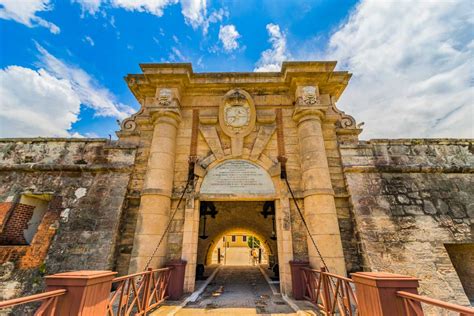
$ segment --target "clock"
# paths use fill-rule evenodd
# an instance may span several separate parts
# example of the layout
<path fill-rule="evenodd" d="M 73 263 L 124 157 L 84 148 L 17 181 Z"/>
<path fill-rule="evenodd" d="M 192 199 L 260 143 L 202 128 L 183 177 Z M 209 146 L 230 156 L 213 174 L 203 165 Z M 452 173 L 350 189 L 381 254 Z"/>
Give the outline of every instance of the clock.
<path fill-rule="evenodd" d="M 240 105 L 230 105 L 224 108 L 224 117 L 225 123 L 233 128 L 239 129 L 248 125 L 250 120 L 250 110 L 248 106 Z"/>

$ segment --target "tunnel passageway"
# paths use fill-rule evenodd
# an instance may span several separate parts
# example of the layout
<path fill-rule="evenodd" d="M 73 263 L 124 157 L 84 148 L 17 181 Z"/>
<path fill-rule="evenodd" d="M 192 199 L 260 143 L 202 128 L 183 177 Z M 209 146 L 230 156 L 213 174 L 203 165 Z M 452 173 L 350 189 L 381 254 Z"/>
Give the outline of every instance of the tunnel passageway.
<path fill-rule="evenodd" d="M 281 295 L 274 295 L 268 283 L 257 266 L 222 266 L 214 279 L 208 286 L 196 302 L 188 304 L 176 314 L 180 316 L 195 315 L 255 315 L 259 314 L 286 315 L 294 315 L 293 311 L 282 298 Z"/>

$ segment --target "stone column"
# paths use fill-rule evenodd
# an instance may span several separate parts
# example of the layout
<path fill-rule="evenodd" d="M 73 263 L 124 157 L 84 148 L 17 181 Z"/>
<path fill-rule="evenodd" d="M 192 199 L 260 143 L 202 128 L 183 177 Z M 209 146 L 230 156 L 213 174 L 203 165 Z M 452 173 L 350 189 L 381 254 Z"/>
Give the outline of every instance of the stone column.
<path fill-rule="evenodd" d="M 182 259 L 187 262 L 185 274 L 184 287 L 184 291 L 187 293 L 193 292 L 195 285 L 195 275 L 197 260 L 198 237 L 199 233 L 199 207 L 200 203 L 199 200 L 194 200 L 193 196 L 186 201 L 185 215 L 183 229 L 182 254 Z"/>
<path fill-rule="evenodd" d="M 152 119 L 154 128 L 144 185 L 142 193 L 137 225 L 134 238 L 134 244 L 130 264 L 129 273 L 141 271 L 145 268 L 147 262 L 152 255 L 154 255 L 149 267 L 156 268 L 164 265 L 166 256 L 167 240 L 166 234 L 158 250 L 153 254 L 154 251 L 160 239 L 164 233 L 169 220 L 174 173 L 176 145 L 177 129 L 181 119 L 181 115 L 178 106 L 163 106 L 157 107 L 151 110 Z"/>
<path fill-rule="evenodd" d="M 275 201 L 275 207 L 277 242 L 278 259 L 280 279 L 280 289 L 282 294 L 290 295 L 292 291 L 291 271 L 289 262 L 293 260 L 293 246 L 291 226 L 290 201 L 287 196 L 288 194 L 283 182 L 281 183 L 280 190 L 281 198 L 276 200 Z"/>
<path fill-rule="evenodd" d="M 325 107 L 311 103 L 307 105 L 304 99 L 300 98 L 302 105 L 298 104 L 293 115 L 298 127 L 298 132 L 304 201 L 304 215 L 310 231 L 331 273 L 346 275 L 345 265 L 334 197 L 326 154 L 321 124 L 324 114 Z M 308 237 L 308 248 L 310 265 L 314 268 L 320 268 L 321 260 L 309 236 Z"/>

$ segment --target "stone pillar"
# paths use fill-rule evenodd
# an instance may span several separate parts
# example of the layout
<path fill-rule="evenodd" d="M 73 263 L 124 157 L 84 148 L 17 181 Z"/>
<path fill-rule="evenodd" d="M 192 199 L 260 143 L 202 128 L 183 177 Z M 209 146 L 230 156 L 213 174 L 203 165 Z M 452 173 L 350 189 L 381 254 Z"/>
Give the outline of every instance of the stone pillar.
<path fill-rule="evenodd" d="M 197 261 L 198 238 L 199 232 L 199 202 L 192 197 L 186 201 L 185 215 L 183 229 L 182 254 L 182 259 L 187 261 L 184 283 L 184 292 L 189 293 L 194 291 L 195 285 L 195 276 Z"/>
<path fill-rule="evenodd" d="M 166 105 L 154 108 L 150 110 L 152 117 L 154 128 L 144 185 L 142 193 L 137 225 L 134 238 L 134 244 L 130 264 L 129 272 L 132 273 L 140 271 L 144 269 L 149 258 L 154 255 L 149 267 L 155 268 L 164 266 L 166 256 L 167 240 L 166 234 L 159 248 L 153 255 L 153 253 L 160 239 L 164 233 L 169 220 L 171 203 L 171 197 L 173 186 L 177 129 L 181 119 L 181 115 L 177 103 L 173 106 L 168 103 L 163 103 Z"/>
<path fill-rule="evenodd" d="M 284 183 L 281 183 L 280 189 L 282 198 L 275 200 L 275 212 L 277 240 L 278 261 L 280 278 L 280 290 L 282 294 L 290 295 L 292 292 L 291 270 L 289 262 L 293 260 L 293 247 L 291 225 L 290 202 L 287 196 L 287 191 L 285 190 Z"/>
<path fill-rule="evenodd" d="M 298 132 L 304 201 L 304 215 L 310 231 L 331 273 L 346 275 L 345 265 L 334 197 L 325 149 L 321 122 L 324 117 L 325 107 L 313 104 L 313 102 L 306 102 L 303 96 L 298 99 L 303 105 L 297 104 L 293 117 L 298 127 Z M 308 235 L 308 248 L 310 265 L 314 268 L 318 268 L 322 265 L 320 258 Z M 320 100 L 316 98 L 308 101 Z"/>

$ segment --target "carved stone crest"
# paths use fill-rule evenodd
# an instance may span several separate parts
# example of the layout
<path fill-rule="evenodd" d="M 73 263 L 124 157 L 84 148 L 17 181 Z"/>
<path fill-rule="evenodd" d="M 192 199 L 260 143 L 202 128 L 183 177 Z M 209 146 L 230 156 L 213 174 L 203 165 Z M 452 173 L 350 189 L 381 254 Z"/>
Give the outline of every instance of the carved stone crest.
<path fill-rule="evenodd" d="M 159 92 L 157 99 L 159 105 L 162 106 L 167 107 L 165 106 L 170 106 L 172 101 L 172 91 L 169 89 L 160 89 Z"/>
<path fill-rule="evenodd" d="M 306 86 L 303 88 L 303 92 L 302 99 L 304 104 L 307 105 L 316 105 L 321 103 L 320 99 L 317 93 L 316 87 L 312 86 Z"/>
<path fill-rule="evenodd" d="M 256 115 L 252 99 L 250 97 L 245 91 L 239 90 L 232 90 L 227 93 L 221 106 L 220 113 L 219 115 L 222 128 L 227 135 L 232 137 L 237 135 L 244 136 L 250 132 L 255 122 Z"/>
<path fill-rule="evenodd" d="M 250 120 L 250 110 L 248 106 L 244 105 L 227 105 L 224 109 L 224 117 L 225 123 L 234 129 L 240 129 L 248 125 Z"/>

